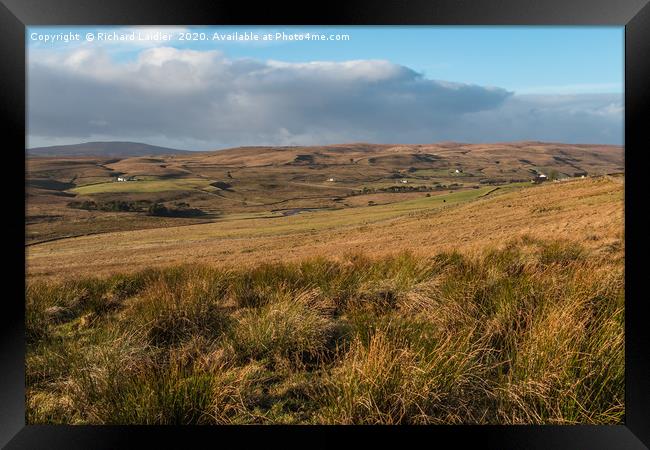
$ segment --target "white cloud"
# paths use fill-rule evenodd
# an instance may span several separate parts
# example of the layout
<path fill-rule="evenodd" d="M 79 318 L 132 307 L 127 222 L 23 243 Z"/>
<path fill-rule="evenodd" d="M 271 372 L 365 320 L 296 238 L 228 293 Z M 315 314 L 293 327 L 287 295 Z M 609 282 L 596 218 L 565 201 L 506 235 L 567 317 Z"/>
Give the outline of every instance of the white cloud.
<path fill-rule="evenodd" d="M 28 126 L 30 145 L 44 145 L 49 142 L 89 140 L 93 138 L 142 141 L 162 145 L 201 149 L 240 145 L 300 145 L 360 141 L 385 142 L 432 142 L 440 140 L 481 141 L 528 139 L 619 143 L 622 138 L 622 98 L 618 96 L 514 96 L 505 89 L 431 80 L 409 68 L 381 60 L 321 61 L 298 63 L 228 58 L 220 52 L 188 50 L 157 46 L 141 49 L 136 59 L 116 62 L 104 47 L 91 51 L 83 47 L 30 59 L 28 75 Z"/>
<path fill-rule="evenodd" d="M 623 92 L 623 86 L 619 83 L 584 83 L 582 84 L 550 85 L 546 86 L 532 86 L 514 90 L 517 94 L 528 95 L 532 94 L 557 95 L 583 94 L 604 93 L 608 93 Z"/>
<path fill-rule="evenodd" d="M 457 125 L 468 131 L 467 135 L 470 141 L 480 140 L 482 136 L 491 136 L 493 141 L 516 140 L 535 140 L 576 143 L 596 143 L 623 144 L 623 94 L 575 94 L 571 95 L 519 95 L 509 98 L 498 110 L 491 112 L 481 112 L 467 115 Z"/>

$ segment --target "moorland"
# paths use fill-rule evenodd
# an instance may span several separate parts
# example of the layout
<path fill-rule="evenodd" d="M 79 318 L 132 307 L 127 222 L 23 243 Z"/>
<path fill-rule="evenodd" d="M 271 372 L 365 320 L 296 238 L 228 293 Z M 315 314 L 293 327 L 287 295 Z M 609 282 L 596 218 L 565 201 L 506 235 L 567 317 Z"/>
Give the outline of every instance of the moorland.
<path fill-rule="evenodd" d="M 26 243 L 27 417 L 29 423 L 204 423 L 436 423 L 621 423 L 624 417 L 624 229 L 623 224 L 624 164 L 622 147 L 519 142 L 498 144 L 375 145 L 351 144 L 315 147 L 250 147 L 198 153 L 28 156 L 26 179 Z"/>

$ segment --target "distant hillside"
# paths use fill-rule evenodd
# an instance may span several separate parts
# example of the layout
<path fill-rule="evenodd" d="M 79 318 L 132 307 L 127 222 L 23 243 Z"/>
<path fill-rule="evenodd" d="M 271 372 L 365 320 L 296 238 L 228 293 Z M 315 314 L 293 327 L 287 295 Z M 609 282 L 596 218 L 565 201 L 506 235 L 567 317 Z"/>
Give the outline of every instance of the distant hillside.
<path fill-rule="evenodd" d="M 92 142 L 76 144 L 32 148 L 27 150 L 27 156 L 93 156 L 126 157 L 148 156 L 155 155 L 189 154 L 194 152 L 132 142 L 116 142 Z"/>
<path fill-rule="evenodd" d="M 529 141 L 520 142 L 471 144 L 452 142 L 428 144 L 385 144 L 355 143 L 319 146 L 266 147 L 262 146 L 234 148 L 191 154 L 191 162 L 194 167 L 232 167 L 261 168 L 274 167 L 308 168 L 313 170 L 328 169 L 325 178 L 335 175 L 342 176 L 341 171 L 347 168 L 362 168 L 365 175 L 375 179 L 380 173 L 400 171 L 416 176 L 432 176 L 439 177 L 456 169 L 462 170 L 466 174 L 472 174 L 479 179 L 505 178 L 512 179 L 529 177 L 531 173 L 556 171 L 565 176 L 587 173 L 592 175 L 624 172 L 624 147 L 611 145 L 569 144 Z"/>

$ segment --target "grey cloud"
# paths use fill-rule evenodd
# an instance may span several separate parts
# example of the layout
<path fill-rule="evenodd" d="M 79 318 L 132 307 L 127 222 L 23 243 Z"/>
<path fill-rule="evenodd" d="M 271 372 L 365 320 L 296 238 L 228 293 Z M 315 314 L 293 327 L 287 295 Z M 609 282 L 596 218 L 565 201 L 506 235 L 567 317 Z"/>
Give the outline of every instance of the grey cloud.
<path fill-rule="evenodd" d="M 490 141 L 523 140 L 536 140 L 571 143 L 623 144 L 624 124 L 623 119 L 624 111 L 622 94 L 579 94 L 577 95 L 523 95 L 513 96 L 503 103 L 500 108 L 492 113 L 480 112 L 465 115 L 450 132 L 460 132 L 464 130 L 468 141 L 484 140 L 483 136 L 490 136 Z"/>
<path fill-rule="evenodd" d="M 143 52 L 137 63 L 115 64 L 102 55 L 69 55 L 59 61 L 31 62 L 28 75 L 29 133 L 34 137 L 90 136 L 100 134 L 133 139 L 144 136 L 160 136 L 172 140 L 192 139 L 220 145 L 239 144 L 273 144 L 296 140 L 309 140 L 312 135 L 324 140 L 405 137 L 419 130 L 439 126 L 462 114 L 497 107 L 511 94 L 505 90 L 439 82 L 425 79 L 410 69 L 383 61 L 314 62 L 302 64 L 240 60 L 231 61 L 214 52 L 192 52 L 158 48 Z"/>
<path fill-rule="evenodd" d="M 383 61 L 287 63 L 272 61 L 230 60 L 217 52 L 179 50 L 168 48 L 154 48 L 142 51 L 137 61 L 125 63 L 112 62 L 105 54 L 84 51 L 50 58 L 30 58 L 28 77 L 28 131 L 31 145 L 98 139 L 137 140 L 159 145 L 200 149 L 242 145 L 305 145 L 360 141 L 413 143 L 443 140 L 482 141 L 525 139 L 576 141 L 589 137 L 590 141 L 617 142 L 622 125 L 622 99 L 586 98 L 582 96 L 558 99 L 549 97 L 517 96 L 503 89 L 428 80 L 409 68 Z"/>

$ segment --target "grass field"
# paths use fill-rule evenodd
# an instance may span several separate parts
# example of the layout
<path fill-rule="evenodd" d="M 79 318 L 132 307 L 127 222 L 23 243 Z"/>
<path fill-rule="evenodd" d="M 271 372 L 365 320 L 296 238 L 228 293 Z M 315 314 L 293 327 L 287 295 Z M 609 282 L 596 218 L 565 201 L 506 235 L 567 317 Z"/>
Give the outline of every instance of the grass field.
<path fill-rule="evenodd" d="M 611 146 L 550 144 L 537 142 L 522 142 L 505 144 L 462 144 L 398 145 L 354 144 L 308 147 L 266 147 L 238 148 L 219 151 L 172 155 L 122 157 L 80 156 L 27 158 L 27 243 L 99 233 L 153 228 L 159 221 L 161 227 L 203 222 L 214 219 L 219 222 L 232 215 L 245 216 L 249 215 L 274 216 L 274 211 L 304 208 L 328 210 L 366 206 L 371 202 L 383 205 L 417 199 L 419 193 L 439 196 L 443 185 L 465 190 L 493 185 L 502 185 L 532 178 L 531 167 L 546 168 L 571 178 L 579 170 L 592 176 L 622 171 L 623 148 Z M 94 202 L 105 204 L 118 201 L 141 205 L 159 203 L 170 209 L 180 202 L 204 213 L 203 220 L 157 221 L 148 216 L 145 208 L 118 216 L 102 210 L 81 211 L 70 205 Z M 113 182 L 117 175 L 133 176 L 139 181 Z M 456 168 L 463 169 L 463 174 L 450 174 Z M 558 152 L 567 157 L 556 159 Z"/>
<path fill-rule="evenodd" d="M 189 260 L 217 266 L 232 264 L 253 265 L 263 261 L 286 261 L 315 256 L 338 257 L 352 250 L 375 256 L 407 250 L 426 255 L 436 251 L 457 249 L 468 251 L 499 243 L 524 233 L 545 239 L 561 237 L 571 239 L 578 237 L 589 247 L 613 245 L 621 240 L 623 209 L 623 184 L 621 179 L 603 178 L 556 183 L 539 186 L 492 188 L 454 192 L 445 196 L 448 201 L 439 196 L 424 197 L 397 204 L 308 212 L 286 217 L 280 216 L 269 218 L 241 215 L 203 224 L 98 234 L 33 245 L 27 248 L 27 269 L 30 277 L 58 277 L 132 270 L 142 267 L 159 267 L 182 263 Z"/>
<path fill-rule="evenodd" d="M 172 191 L 177 191 L 201 188 L 209 188 L 210 181 L 198 178 L 175 178 L 173 179 L 142 180 L 123 182 L 116 182 L 112 181 L 93 184 L 88 184 L 71 189 L 71 192 L 81 195 L 88 195 L 104 193 L 146 193 Z"/>
<path fill-rule="evenodd" d="M 624 176 L 591 176 L 541 184 L 509 183 L 527 172 L 510 152 L 497 146 L 372 146 L 350 145 L 314 151 L 311 160 L 301 148 L 252 148 L 166 158 L 128 158 L 112 162 L 91 159 L 34 161 L 27 199 L 28 244 L 26 248 L 27 422 L 33 424 L 614 424 L 624 421 Z M 154 203 L 198 208 L 209 214 L 196 218 L 155 217 L 144 211 L 100 211 L 75 208 L 81 201 Z M 590 170 L 614 170 L 619 163 L 618 148 L 562 147 Z M 438 166 L 458 160 L 466 171 L 496 174 L 458 189 L 436 189 L 436 183 L 449 184 Z M 423 191 L 358 191 L 363 187 L 398 186 L 399 178 L 419 173 L 434 178 L 408 182 L 428 187 Z M 525 142 L 516 154 L 544 168 L 552 148 Z M 82 184 L 81 179 L 108 179 L 114 171 L 134 174 L 143 181 Z M 229 185 L 226 191 L 207 186 L 217 181 Z M 336 182 L 322 181 L 337 173 Z"/>
<path fill-rule="evenodd" d="M 62 282 L 35 281 L 27 285 L 27 423 L 110 424 L 214 424 L 269 423 L 397 424 L 528 424 L 621 423 L 624 416 L 623 266 L 618 249 L 597 257 L 574 241 L 542 241 L 526 235 L 472 257 L 451 251 L 420 258 L 408 253 L 375 259 L 352 253 L 337 261 L 324 258 L 263 265 L 250 269 L 208 267 L 191 265 L 102 278 L 78 278 Z"/>

